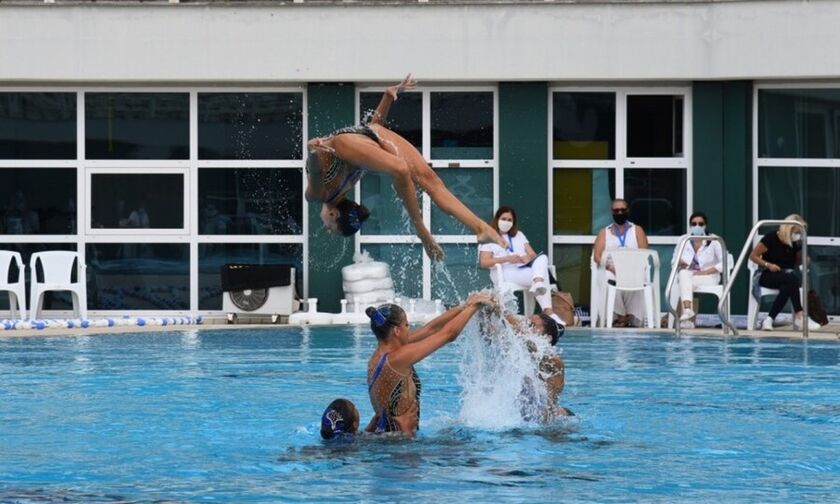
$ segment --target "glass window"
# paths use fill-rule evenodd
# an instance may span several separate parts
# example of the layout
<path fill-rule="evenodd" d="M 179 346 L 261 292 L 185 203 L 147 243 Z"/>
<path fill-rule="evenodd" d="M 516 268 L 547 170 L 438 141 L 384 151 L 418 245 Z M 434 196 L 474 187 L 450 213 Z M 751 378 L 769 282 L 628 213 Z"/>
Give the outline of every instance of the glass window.
<path fill-rule="evenodd" d="M 800 158 L 840 158 L 840 89 L 760 89 L 758 93 L 758 123 L 759 157 Z"/>
<path fill-rule="evenodd" d="M 302 93 L 198 93 L 198 109 L 199 159 L 302 159 Z"/>
<path fill-rule="evenodd" d="M 59 250 L 77 251 L 77 246 L 73 243 L 3 243 L 0 247 L 5 250 L 20 252 L 25 269 L 26 297 L 25 304 L 27 310 L 31 310 L 29 295 L 31 291 L 29 287 L 30 281 L 30 274 L 29 265 L 32 254 L 37 252 Z M 72 310 L 72 299 L 69 291 L 50 291 L 45 293 L 41 309 L 48 310 Z M 0 311 L 9 310 L 9 297 L 5 292 L 0 294 Z M 14 262 L 10 272 L 10 278 L 17 278 L 17 268 Z"/>
<path fill-rule="evenodd" d="M 392 278 L 397 296 L 413 298 L 422 298 L 422 273 L 423 263 L 422 258 L 423 250 L 420 245 L 404 244 L 363 244 L 362 249 L 370 253 L 371 257 L 378 261 L 382 261 L 389 264 Z"/>
<path fill-rule="evenodd" d="M 592 159 L 596 160 L 615 159 L 615 123 L 616 101 L 615 92 L 555 92 L 553 96 L 553 125 L 552 142 L 553 159 Z"/>
<path fill-rule="evenodd" d="M 207 235 L 256 235 L 301 234 L 303 218 L 302 181 L 302 170 L 283 168 L 204 168 L 199 170 L 199 233 Z"/>
<path fill-rule="evenodd" d="M 683 95 L 628 95 L 627 100 L 627 157 L 683 157 Z"/>
<path fill-rule="evenodd" d="M 493 92 L 432 92 L 430 97 L 431 103 L 431 159 L 493 159 L 494 113 Z"/>
<path fill-rule="evenodd" d="M 809 222 L 808 231 L 810 236 L 840 236 L 840 169 L 816 167 L 759 167 L 758 183 L 759 211 L 759 219 L 782 219 L 793 212 L 803 216 Z"/>
<path fill-rule="evenodd" d="M 557 280 L 561 290 L 570 292 L 575 302 L 588 306 L 590 302 L 591 288 L 591 272 L 590 265 L 593 249 L 592 245 L 565 244 L 553 246 L 553 261 L 557 275 Z"/>
<path fill-rule="evenodd" d="M 422 151 L 422 93 L 416 92 L 405 92 L 399 94 L 399 100 L 392 105 L 388 114 L 388 119 L 385 124 L 388 128 L 402 136 L 418 149 Z M 375 92 L 362 92 L 360 96 L 360 115 L 362 123 L 366 123 L 368 117 L 372 115 L 380 101 L 383 93 Z"/>
<path fill-rule="evenodd" d="M 92 310 L 188 310 L 190 306 L 189 283 L 189 244 L 161 243 L 88 243 L 86 248 L 88 279 L 88 307 Z"/>
<path fill-rule="evenodd" d="M 553 170 L 553 224 L 554 234 L 577 235 L 595 235 L 603 228 L 611 223 L 610 202 L 614 198 L 615 174 L 614 169 L 589 169 L 562 168 Z"/>
<path fill-rule="evenodd" d="M 184 190 L 184 177 L 181 173 L 171 174 L 154 173 L 146 174 L 114 174 L 96 173 L 91 175 L 91 227 L 111 229 L 141 228 L 160 229 L 181 229 L 185 227 L 183 206 Z"/>
<path fill-rule="evenodd" d="M 361 179 L 361 203 L 370 210 L 369 218 L 362 224 L 361 233 L 365 235 L 385 235 L 414 234 L 414 228 L 410 221 L 408 214 L 401 200 L 393 187 L 391 177 L 374 172 L 370 172 Z M 418 202 L 422 202 L 421 193 L 418 188 Z"/>
<path fill-rule="evenodd" d="M 840 267 L 840 247 L 832 246 L 808 246 L 808 253 L 811 260 L 810 276 L 811 288 L 816 290 L 828 314 L 840 314 Z"/>
<path fill-rule="evenodd" d="M 492 219 L 495 210 L 493 206 L 493 170 L 482 168 L 444 168 L 435 170 L 451 193 L 480 218 L 488 221 Z M 433 234 L 474 234 L 474 230 L 468 229 L 459 221 L 445 212 L 433 203 L 431 209 L 431 230 Z"/>
<path fill-rule="evenodd" d="M 85 93 L 86 155 L 87 159 L 189 159 L 189 95 L 185 93 Z"/>
<path fill-rule="evenodd" d="M 76 93 L 70 93 L 26 92 L 28 93 L 0 93 L 0 159 L 76 159 Z"/>
<path fill-rule="evenodd" d="M 647 235 L 653 236 L 682 235 L 687 226 L 686 205 L 686 169 L 624 169 L 625 198 L 630 206 L 630 220 L 643 227 Z"/>
<path fill-rule="evenodd" d="M 432 275 L 432 299 L 442 299 L 444 303 L 448 305 L 455 304 L 465 299 L 474 290 L 490 287 L 491 283 L 488 271 L 478 266 L 478 252 L 476 244 L 441 244 L 445 254 L 444 267 L 439 263 L 433 263 L 431 271 Z"/>
<path fill-rule="evenodd" d="M 226 243 L 228 244 L 199 244 L 198 250 L 199 284 L 199 310 L 222 310 L 221 267 L 230 263 L 253 264 L 288 264 L 296 268 L 296 283 L 298 292 L 302 292 L 303 279 L 302 256 L 303 245 L 297 244 Z"/>
<path fill-rule="evenodd" d="M 0 168 L 0 234 L 76 234 L 76 168 Z"/>

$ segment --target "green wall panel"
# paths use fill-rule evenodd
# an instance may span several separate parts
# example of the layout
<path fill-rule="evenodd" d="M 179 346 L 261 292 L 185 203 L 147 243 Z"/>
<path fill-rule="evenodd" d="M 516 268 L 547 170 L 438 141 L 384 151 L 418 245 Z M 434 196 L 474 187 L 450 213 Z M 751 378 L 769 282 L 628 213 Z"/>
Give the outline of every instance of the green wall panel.
<path fill-rule="evenodd" d="M 327 233 L 323 227 L 319 214 L 322 203 L 309 203 L 308 208 L 309 230 L 308 236 L 309 244 L 308 256 L 309 296 L 319 298 L 318 311 L 338 312 L 340 308 L 340 299 L 342 295 L 341 268 L 351 263 L 354 249 L 353 239 Z M 311 138 L 328 134 L 336 129 L 354 124 L 355 119 L 355 108 L 354 88 L 353 84 L 324 84 L 314 83 L 308 85 L 308 137 Z"/>
<path fill-rule="evenodd" d="M 752 225 L 751 204 L 751 133 L 752 81 L 722 81 L 718 82 L 696 82 L 693 86 L 693 193 L 694 209 L 704 211 L 708 216 L 710 230 L 724 237 L 730 251 L 736 259 Z M 732 313 L 746 313 L 747 275 L 745 266 L 732 292 Z M 702 307 L 705 312 L 714 311 L 714 303 L 705 300 Z"/>
<path fill-rule="evenodd" d="M 526 83 L 500 83 L 498 92 L 499 114 L 499 204 L 513 207 L 517 211 L 520 227 L 526 234 L 534 250 L 548 252 L 548 119 L 548 91 L 546 82 L 530 82 Z M 488 219 L 493 216 L 479 216 Z"/>

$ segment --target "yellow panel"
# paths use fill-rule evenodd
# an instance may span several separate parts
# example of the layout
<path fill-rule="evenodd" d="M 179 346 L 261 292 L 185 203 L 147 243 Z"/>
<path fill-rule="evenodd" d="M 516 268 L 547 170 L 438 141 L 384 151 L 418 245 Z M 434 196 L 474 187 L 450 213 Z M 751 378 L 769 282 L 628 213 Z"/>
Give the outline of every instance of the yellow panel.
<path fill-rule="evenodd" d="M 592 169 L 554 169 L 553 184 L 553 212 L 554 234 L 566 234 L 570 233 L 587 235 L 591 233 L 593 218 L 592 212 L 593 204 L 593 186 Z"/>
<path fill-rule="evenodd" d="M 553 146 L 553 159 L 604 160 L 609 159 L 609 142 L 605 141 L 554 141 Z"/>

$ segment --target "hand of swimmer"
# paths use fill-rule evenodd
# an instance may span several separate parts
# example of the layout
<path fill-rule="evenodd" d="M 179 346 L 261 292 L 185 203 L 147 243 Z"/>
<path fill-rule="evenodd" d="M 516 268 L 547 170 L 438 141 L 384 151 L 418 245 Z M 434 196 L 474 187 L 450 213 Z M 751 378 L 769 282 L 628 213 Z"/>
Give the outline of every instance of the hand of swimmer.
<path fill-rule="evenodd" d="M 386 92 L 392 97 L 395 102 L 398 98 L 398 93 L 403 90 L 416 88 L 416 80 L 413 79 L 410 73 L 403 79 L 403 81 L 396 85 L 390 86 L 386 88 Z"/>
<path fill-rule="evenodd" d="M 319 137 L 309 140 L 308 144 L 307 144 L 310 150 L 332 153 L 335 153 L 335 150 L 332 146 L 332 137 Z"/>
<path fill-rule="evenodd" d="M 467 301 L 467 305 L 482 305 L 490 307 L 494 306 L 496 303 L 496 298 L 491 293 L 485 292 L 474 292 L 468 297 Z"/>

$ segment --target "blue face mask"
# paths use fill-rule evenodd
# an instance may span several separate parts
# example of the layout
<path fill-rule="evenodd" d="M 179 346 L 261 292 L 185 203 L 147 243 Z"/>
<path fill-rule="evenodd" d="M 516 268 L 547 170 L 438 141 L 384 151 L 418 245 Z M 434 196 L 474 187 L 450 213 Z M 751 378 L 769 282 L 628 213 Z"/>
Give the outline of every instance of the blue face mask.
<path fill-rule="evenodd" d="M 705 227 L 706 226 L 701 226 L 697 225 L 695 226 L 691 226 L 690 229 L 690 234 L 696 236 L 701 236 L 706 234 Z"/>

